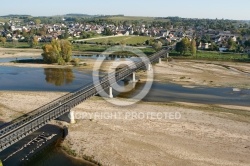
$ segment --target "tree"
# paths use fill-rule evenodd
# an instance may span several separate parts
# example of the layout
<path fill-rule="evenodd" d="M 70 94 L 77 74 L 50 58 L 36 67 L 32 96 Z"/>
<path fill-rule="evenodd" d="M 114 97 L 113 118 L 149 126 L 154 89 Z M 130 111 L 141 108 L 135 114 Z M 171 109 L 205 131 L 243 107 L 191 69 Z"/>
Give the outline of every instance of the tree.
<path fill-rule="evenodd" d="M 2 43 L 4 47 L 6 43 L 6 38 L 4 37 L 0 37 L 0 40 Z"/>
<path fill-rule="evenodd" d="M 42 49 L 43 49 L 43 51 L 42 55 L 45 62 L 49 63 L 53 63 L 64 64 L 65 62 L 69 62 L 71 58 L 72 54 L 72 46 L 70 42 L 66 40 L 51 40 L 53 41 L 49 44 L 44 45 Z"/>
<path fill-rule="evenodd" d="M 63 35 L 63 39 L 68 39 L 70 36 L 68 30 L 69 29 L 65 29 L 65 31 Z"/>
<path fill-rule="evenodd" d="M 71 43 L 67 40 L 61 40 L 60 43 L 61 51 L 60 53 L 62 57 L 65 62 L 69 62 L 71 60 L 72 52 L 72 47 Z"/>
<path fill-rule="evenodd" d="M 212 42 L 211 45 L 210 49 L 212 50 L 210 51 L 218 51 L 219 48 L 218 47 L 216 44 L 217 43 Z"/>
<path fill-rule="evenodd" d="M 237 47 L 237 45 L 235 41 L 231 38 L 229 39 L 228 39 L 227 43 L 230 51 L 235 51 Z"/>
<path fill-rule="evenodd" d="M 13 39 L 12 44 L 13 42 L 13 44 L 15 48 L 18 44 L 18 40 L 17 39 Z"/>
<path fill-rule="evenodd" d="M 35 19 L 34 21 L 36 25 L 40 25 L 41 24 L 41 20 L 39 19 Z"/>
<path fill-rule="evenodd" d="M 196 47 L 196 42 L 194 38 L 191 42 L 190 49 L 192 56 L 196 55 L 197 48 Z"/>
<path fill-rule="evenodd" d="M 188 51 L 190 47 L 190 43 L 189 39 L 185 37 L 186 38 L 184 38 L 179 42 L 176 44 L 176 51 L 180 53 L 181 55 L 185 55 Z"/>
<path fill-rule="evenodd" d="M 108 36 L 113 35 L 112 30 L 111 32 L 110 28 L 105 27 L 103 33 L 101 34 Z"/>
<path fill-rule="evenodd" d="M 121 41 L 120 42 L 121 47 L 122 46 L 126 46 L 126 42 L 127 41 L 123 40 Z"/>
<path fill-rule="evenodd" d="M 30 42 L 30 47 L 35 48 L 38 44 L 38 38 L 34 36 L 32 37 L 31 38 L 29 42 Z"/>
<path fill-rule="evenodd" d="M 159 50 L 162 48 L 162 44 L 159 40 L 158 42 L 154 42 L 152 46 L 154 49 L 158 51 Z"/>
<path fill-rule="evenodd" d="M 4 28 L 5 32 L 6 31 L 11 29 L 10 25 L 6 22 L 5 21 Z"/>
<path fill-rule="evenodd" d="M 245 47 L 246 47 L 250 46 L 250 39 L 246 40 L 244 43 Z"/>

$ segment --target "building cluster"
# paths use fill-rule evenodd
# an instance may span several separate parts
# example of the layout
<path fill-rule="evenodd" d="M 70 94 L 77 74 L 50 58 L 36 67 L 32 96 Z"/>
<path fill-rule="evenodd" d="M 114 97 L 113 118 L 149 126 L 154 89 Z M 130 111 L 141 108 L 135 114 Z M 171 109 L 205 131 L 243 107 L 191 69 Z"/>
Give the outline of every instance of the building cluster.
<path fill-rule="evenodd" d="M 244 36 L 239 40 L 240 34 L 234 34 L 229 31 L 217 30 L 211 29 L 207 29 L 200 27 L 196 28 L 192 27 L 181 27 L 183 26 L 173 28 L 173 26 L 167 29 L 162 27 L 154 27 L 143 24 L 137 26 L 133 25 L 120 25 L 108 24 L 100 25 L 92 23 L 93 24 L 68 23 L 52 24 L 54 25 L 46 24 L 36 24 L 35 22 L 31 21 L 25 24 L 19 21 L 11 21 L 11 19 L 8 23 L 8 29 L 1 29 L 1 34 L 7 38 L 7 41 L 12 41 L 16 40 L 21 42 L 27 40 L 27 36 L 35 35 L 40 42 L 48 42 L 54 39 L 63 38 L 63 37 L 75 39 L 80 39 L 89 37 L 91 36 L 87 36 L 83 37 L 83 33 L 102 34 L 105 30 L 107 28 L 112 35 L 122 36 L 135 35 L 150 36 L 167 42 L 165 43 L 171 43 L 180 41 L 184 37 L 188 37 L 190 40 L 194 38 L 197 39 L 202 39 L 197 42 L 197 48 L 204 50 L 210 50 L 212 46 L 216 46 L 220 51 L 227 51 L 229 48 L 228 44 L 228 40 L 230 39 L 235 42 L 240 44 L 239 42 L 243 43 L 250 39 L 250 36 Z M 5 24 L 0 22 L 1 25 Z"/>

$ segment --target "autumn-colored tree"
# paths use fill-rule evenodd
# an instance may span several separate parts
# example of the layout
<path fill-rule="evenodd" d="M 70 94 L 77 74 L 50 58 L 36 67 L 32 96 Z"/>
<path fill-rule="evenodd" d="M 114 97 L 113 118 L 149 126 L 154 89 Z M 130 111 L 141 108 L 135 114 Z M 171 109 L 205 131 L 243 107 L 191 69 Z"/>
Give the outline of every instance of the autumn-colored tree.
<path fill-rule="evenodd" d="M 154 42 L 152 46 L 154 49 L 158 51 L 159 50 L 162 48 L 162 44 L 159 40 L 158 42 Z"/>
<path fill-rule="evenodd" d="M 72 54 L 72 46 L 70 42 L 66 40 L 51 40 L 53 41 L 49 44 L 44 45 L 42 49 L 43 49 L 43 51 L 42 55 L 45 62 L 49 63 L 53 63 L 64 64 L 65 62 L 69 62 L 71 58 Z"/>
<path fill-rule="evenodd" d="M 72 47 L 71 43 L 67 40 L 60 40 L 59 44 L 60 43 L 61 50 L 60 54 L 61 56 L 65 62 L 69 62 L 71 60 L 72 52 Z"/>
<path fill-rule="evenodd" d="M 4 47 L 6 43 L 6 38 L 4 37 L 0 37 L 0 40 L 3 45 Z"/>

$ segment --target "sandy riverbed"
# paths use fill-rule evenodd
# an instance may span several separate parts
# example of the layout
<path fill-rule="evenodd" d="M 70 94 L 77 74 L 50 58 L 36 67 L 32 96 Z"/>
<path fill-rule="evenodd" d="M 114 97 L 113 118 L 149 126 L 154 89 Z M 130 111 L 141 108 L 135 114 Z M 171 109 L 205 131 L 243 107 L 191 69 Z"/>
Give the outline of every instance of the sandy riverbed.
<path fill-rule="evenodd" d="M 112 105 L 102 100 L 90 100 L 76 107 L 75 110 L 79 117 L 84 112 L 90 113 L 94 111 L 99 113 L 106 112 L 114 114 L 121 111 L 132 112 L 179 112 L 182 118 L 177 120 L 165 119 L 158 120 L 152 119 L 126 119 L 126 113 L 123 114 L 119 120 L 105 120 L 100 119 L 86 120 L 78 120 L 76 124 L 69 127 L 69 135 L 65 140 L 64 145 L 77 153 L 78 157 L 93 156 L 95 160 L 105 165 L 243 165 L 250 165 L 250 159 L 249 157 L 250 147 L 249 141 L 250 137 L 250 123 L 239 120 L 237 115 L 228 114 L 223 112 L 219 113 L 200 108 L 189 108 L 183 105 L 175 106 L 171 106 L 163 104 L 142 103 L 129 107 L 123 108 Z"/>
<path fill-rule="evenodd" d="M 76 124 L 71 125 L 62 121 L 54 121 L 53 123 L 69 126 L 69 135 L 62 145 L 77 153 L 77 157 L 82 158 L 88 156 L 104 165 L 239 165 L 246 166 L 250 164 L 250 160 L 249 156 L 250 150 L 250 123 L 249 114 L 245 113 L 239 110 L 230 108 L 226 109 L 218 106 L 213 106 L 201 104 L 183 103 L 150 103 L 142 102 L 132 106 L 126 107 L 117 106 L 110 104 L 98 97 L 93 98 L 81 104 L 73 109 L 78 117 L 86 118 L 86 113 L 105 113 L 109 115 L 115 115 L 119 113 L 119 119 L 108 120 L 96 118 L 78 119 Z M 19 115 L 30 111 L 64 94 L 59 92 L 14 92 L 0 91 L 0 103 L 1 121 L 8 121 Z M 149 112 L 160 113 L 177 113 L 177 119 L 172 119 L 172 116 L 166 116 L 162 119 L 155 119 L 154 115 L 152 119 L 131 118 L 131 112 L 137 113 L 141 112 L 145 113 Z M 250 111 L 246 106 L 244 112 Z"/>
<path fill-rule="evenodd" d="M 78 157 L 83 158 L 88 156 L 104 165 L 195 165 L 226 165 L 231 166 L 238 165 L 246 166 L 250 165 L 250 120 L 249 115 L 250 109 L 247 107 L 197 104 L 176 102 L 172 103 L 149 103 L 141 102 L 129 107 L 121 107 L 110 104 L 98 97 L 95 97 L 74 108 L 77 115 L 83 115 L 83 113 L 103 113 L 114 114 L 118 112 L 136 113 L 141 112 L 167 113 L 174 112 L 181 114 L 181 118 L 175 120 L 167 118 L 163 119 L 126 119 L 125 113 L 121 115 L 119 120 L 107 120 L 103 119 L 79 120 L 73 126 L 61 121 L 52 123 L 62 124 L 69 126 L 69 135 L 62 145 L 76 152 Z M 250 72 L 250 64 L 242 63 L 223 63 L 240 70 L 240 71 L 235 71 L 216 64 L 219 62 L 208 63 L 204 61 L 174 61 L 175 62 L 158 64 L 154 67 L 155 73 L 155 80 L 165 82 L 169 81 L 188 86 L 226 86 L 242 88 L 249 88 L 250 84 L 249 76 L 240 72 L 241 71 L 246 72 Z M 1 121 L 7 122 L 44 104 L 63 95 L 65 93 L 55 92 L 20 92 L 0 91 L 0 109 Z M 143 80 L 144 72 L 137 73 Z M 107 62 L 106 67 L 110 66 L 112 62 Z"/>
<path fill-rule="evenodd" d="M 168 63 L 164 62 L 155 66 L 155 81 L 171 82 L 176 83 L 183 85 L 201 85 L 214 87 L 216 86 L 231 87 L 242 88 L 246 88 L 250 89 L 250 63 L 221 62 L 199 61 L 191 61 L 179 60 Z"/>

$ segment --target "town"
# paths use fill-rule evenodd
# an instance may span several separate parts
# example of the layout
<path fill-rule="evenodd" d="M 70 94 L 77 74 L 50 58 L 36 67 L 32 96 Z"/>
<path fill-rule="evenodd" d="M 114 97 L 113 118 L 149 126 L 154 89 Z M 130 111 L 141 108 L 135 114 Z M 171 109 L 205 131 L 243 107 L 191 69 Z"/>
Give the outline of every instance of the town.
<path fill-rule="evenodd" d="M 134 18 L 121 15 L 115 16 L 95 16 L 81 17 L 81 15 L 74 14 L 70 14 L 59 17 L 39 17 L 11 15 L 2 17 L 6 22 L 0 22 L 1 41 L 3 46 L 7 47 L 6 42 L 16 45 L 18 42 L 23 43 L 31 43 L 31 47 L 35 46 L 39 43 L 49 42 L 53 39 L 66 39 L 72 41 L 73 43 L 111 45 L 119 44 L 110 40 L 99 42 L 94 42 L 90 40 L 85 40 L 83 39 L 105 36 L 141 36 L 150 37 L 133 44 L 127 43 L 127 45 L 135 46 L 152 45 L 151 40 L 159 40 L 164 47 L 180 41 L 184 38 L 188 38 L 190 40 L 195 39 L 197 49 L 201 50 L 239 53 L 243 53 L 250 54 L 250 22 L 244 21 L 209 19 L 188 19 L 176 17 L 156 18 Z M 35 44 L 30 41 L 35 40 Z"/>

